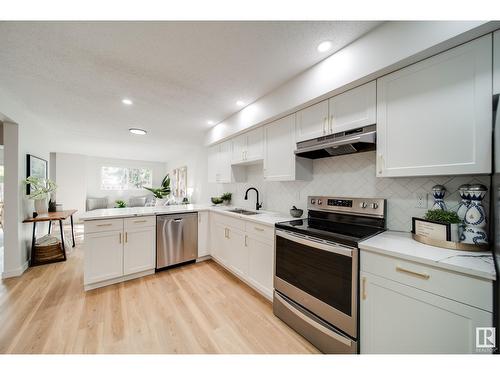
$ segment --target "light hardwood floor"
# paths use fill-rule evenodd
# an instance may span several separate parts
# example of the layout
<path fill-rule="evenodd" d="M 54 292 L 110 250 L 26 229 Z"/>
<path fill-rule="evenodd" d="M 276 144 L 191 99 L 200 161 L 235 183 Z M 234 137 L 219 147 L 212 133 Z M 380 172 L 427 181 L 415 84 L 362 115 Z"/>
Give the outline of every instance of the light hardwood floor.
<path fill-rule="evenodd" d="M 30 268 L 22 277 L 0 281 L 0 353 L 317 353 L 316 349 L 272 314 L 272 304 L 211 260 L 174 269 L 131 281 L 87 292 L 83 291 L 83 250 L 78 246 L 66 262 Z M 82 228 L 78 226 L 77 241 L 82 242 Z"/>

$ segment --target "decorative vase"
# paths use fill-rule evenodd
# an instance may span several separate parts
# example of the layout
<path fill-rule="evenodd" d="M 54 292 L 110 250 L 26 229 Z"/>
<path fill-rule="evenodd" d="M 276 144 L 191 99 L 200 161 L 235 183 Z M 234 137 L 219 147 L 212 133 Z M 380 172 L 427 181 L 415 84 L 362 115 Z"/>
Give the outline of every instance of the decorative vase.
<path fill-rule="evenodd" d="M 168 200 L 168 198 L 155 198 L 155 206 L 157 207 L 161 206 L 165 206 Z"/>
<path fill-rule="evenodd" d="M 446 192 L 446 188 L 442 185 L 434 185 L 432 189 L 432 194 L 434 198 L 434 203 L 431 209 L 436 210 L 447 210 L 446 204 L 444 202 L 444 197 Z"/>
<path fill-rule="evenodd" d="M 464 184 L 459 187 L 459 194 L 462 200 L 461 201 L 458 206 L 456 211 L 458 216 L 461 221 L 461 224 L 459 224 L 459 238 L 461 242 L 462 240 L 462 235 L 465 228 L 465 222 L 464 224 L 466 212 L 470 204 L 470 197 L 468 193 L 470 186 L 469 184 Z"/>
<path fill-rule="evenodd" d="M 223 200 L 223 204 L 227 206 L 230 204 L 230 200 Z"/>
<path fill-rule="evenodd" d="M 43 198 L 45 199 L 36 199 L 34 202 L 35 211 L 39 214 L 43 214 L 48 213 L 48 202 L 47 198 Z"/>
<path fill-rule="evenodd" d="M 487 229 L 487 222 L 486 213 L 482 201 L 486 195 L 487 189 L 484 185 L 479 184 L 475 184 L 470 186 L 466 192 L 470 199 L 470 203 L 465 214 L 465 217 L 464 221 L 465 227 L 461 237 L 461 242 L 471 244 L 488 244 Z"/>

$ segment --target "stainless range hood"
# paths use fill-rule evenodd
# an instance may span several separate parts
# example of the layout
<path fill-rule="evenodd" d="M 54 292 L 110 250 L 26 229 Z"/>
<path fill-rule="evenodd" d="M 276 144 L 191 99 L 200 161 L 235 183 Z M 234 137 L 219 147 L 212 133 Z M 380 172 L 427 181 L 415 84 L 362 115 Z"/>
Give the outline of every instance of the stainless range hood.
<path fill-rule="evenodd" d="M 337 133 L 297 143 L 297 149 L 294 153 L 298 156 L 311 159 L 315 159 L 336 156 L 353 153 L 368 151 L 372 151 L 376 149 L 376 124 L 344 132 Z"/>

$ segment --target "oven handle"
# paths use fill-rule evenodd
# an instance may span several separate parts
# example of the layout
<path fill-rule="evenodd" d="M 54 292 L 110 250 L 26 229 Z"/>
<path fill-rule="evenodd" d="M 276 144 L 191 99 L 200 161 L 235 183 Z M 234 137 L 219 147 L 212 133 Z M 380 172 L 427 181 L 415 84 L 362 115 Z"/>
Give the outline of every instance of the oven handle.
<path fill-rule="evenodd" d="M 280 230 L 276 230 L 276 235 L 294 242 L 299 243 L 303 245 L 315 248 L 337 254 L 350 257 L 352 258 L 354 249 L 349 247 L 345 247 L 340 245 L 329 242 L 323 241 L 318 241 L 296 234 L 291 234 L 285 231 Z"/>

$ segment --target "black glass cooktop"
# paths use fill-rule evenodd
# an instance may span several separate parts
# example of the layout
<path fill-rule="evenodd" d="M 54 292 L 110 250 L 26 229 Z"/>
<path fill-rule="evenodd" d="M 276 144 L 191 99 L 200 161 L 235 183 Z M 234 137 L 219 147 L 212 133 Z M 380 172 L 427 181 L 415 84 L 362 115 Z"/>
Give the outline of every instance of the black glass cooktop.
<path fill-rule="evenodd" d="M 274 224 L 276 228 L 299 233 L 329 241 L 345 244 L 351 246 L 357 247 L 358 242 L 384 231 L 383 222 L 377 222 L 373 223 L 359 218 L 352 218 L 345 215 L 338 215 L 337 220 L 329 220 L 322 218 L 318 218 L 310 217 L 306 219 L 301 219 L 278 223 Z M 358 224 L 356 221 L 362 221 Z M 375 226 L 369 224 L 377 224 Z"/>

